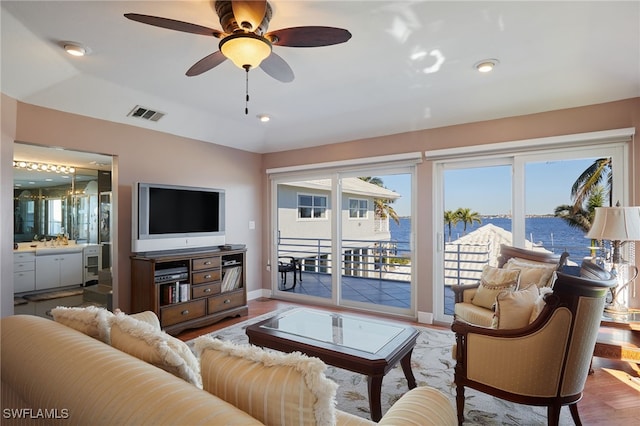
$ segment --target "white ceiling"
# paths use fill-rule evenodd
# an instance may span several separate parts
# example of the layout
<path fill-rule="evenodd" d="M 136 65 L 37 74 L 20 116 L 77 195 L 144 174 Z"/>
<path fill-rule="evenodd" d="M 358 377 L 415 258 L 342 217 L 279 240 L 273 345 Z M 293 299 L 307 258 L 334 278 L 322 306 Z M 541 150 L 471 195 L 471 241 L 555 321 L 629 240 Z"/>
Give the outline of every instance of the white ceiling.
<path fill-rule="evenodd" d="M 416 130 L 612 101 L 640 96 L 640 1 L 537 2 L 375 1 L 271 1 L 274 13 L 268 30 L 307 25 L 331 26 L 348 29 L 354 37 L 345 44 L 316 48 L 294 48 L 274 46 L 274 51 L 287 61 L 296 75 L 292 83 L 281 83 L 258 69 L 249 72 L 249 114 L 245 116 L 245 72 L 228 61 L 198 77 L 185 77 L 186 70 L 203 57 L 219 49 L 216 38 L 167 30 L 127 20 L 122 14 L 130 12 L 164 17 L 222 29 L 210 1 L 1 1 L 1 87 L 3 93 L 27 103 L 179 135 L 259 153 L 273 152 Z M 168 114 L 155 124 L 126 116 L 137 104 Z M 64 41 L 80 42 L 90 48 L 91 54 L 81 58 L 68 57 L 59 44 Z M 497 58 L 501 64 L 490 74 L 479 74 L 473 64 L 485 58 Z M 260 123 L 257 114 L 271 114 L 271 123 Z"/>

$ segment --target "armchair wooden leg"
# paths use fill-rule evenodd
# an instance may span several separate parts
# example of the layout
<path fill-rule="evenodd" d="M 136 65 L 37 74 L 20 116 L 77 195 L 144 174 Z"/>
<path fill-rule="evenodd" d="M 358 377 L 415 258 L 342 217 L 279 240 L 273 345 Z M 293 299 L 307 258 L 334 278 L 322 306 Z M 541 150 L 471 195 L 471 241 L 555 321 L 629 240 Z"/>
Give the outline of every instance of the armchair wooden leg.
<path fill-rule="evenodd" d="M 576 426 L 582 426 L 581 420 L 579 415 L 577 403 L 573 403 L 575 404 L 570 404 L 569 407 L 571 414 L 573 420 Z"/>
<path fill-rule="evenodd" d="M 462 426 L 464 422 L 464 413 L 465 395 L 464 397 L 465 390 L 463 385 L 456 385 L 456 404 L 457 410 L 458 426 Z"/>
<path fill-rule="evenodd" d="M 562 405 L 558 404 L 552 404 L 547 407 L 547 417 L 548 417 L 547 421 L 548 426 L 558 426 L 559 424 L 560 411 L 562 407 Z"/>

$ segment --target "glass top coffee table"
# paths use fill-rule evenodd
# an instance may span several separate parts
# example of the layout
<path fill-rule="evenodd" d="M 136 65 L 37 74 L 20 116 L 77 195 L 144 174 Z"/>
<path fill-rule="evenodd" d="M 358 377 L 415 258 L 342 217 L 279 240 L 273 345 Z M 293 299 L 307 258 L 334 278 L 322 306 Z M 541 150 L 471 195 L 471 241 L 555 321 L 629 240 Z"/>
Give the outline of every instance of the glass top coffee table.
<path fill-rule="evenodd" d="M 416 382 L 410 366 L 411 355 L 419 333 L 415 328 L 394 321 L 372 319 L 349 314 L 301 308 L 287 311 L 268 319 L 247 327 L 246 332 L 251 344 L 286 352 L 299 351 L 308 355 L 319 358 L 328 364 L 367 376 L 369 401 L 372 421 L 378 422 L 381 417 L 381 387 L 383 378 L 399 361 L 407 380 L 409 389 L 416 387 Z"/>

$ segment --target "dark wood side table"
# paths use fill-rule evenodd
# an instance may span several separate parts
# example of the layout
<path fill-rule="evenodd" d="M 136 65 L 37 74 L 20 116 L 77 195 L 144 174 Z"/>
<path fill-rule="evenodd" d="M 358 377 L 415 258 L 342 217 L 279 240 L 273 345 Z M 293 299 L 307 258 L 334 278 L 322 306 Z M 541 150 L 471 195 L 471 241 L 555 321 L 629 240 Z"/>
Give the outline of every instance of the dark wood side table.
<path fill-rule="evenodd" d="M 635 311 L 626 315 L 613 315 L 606 312 L 603 317 L 600 328 L 594 351 L 594 356 L 620 360 L 625 361 L 640 363 L 640 312 Z"/>

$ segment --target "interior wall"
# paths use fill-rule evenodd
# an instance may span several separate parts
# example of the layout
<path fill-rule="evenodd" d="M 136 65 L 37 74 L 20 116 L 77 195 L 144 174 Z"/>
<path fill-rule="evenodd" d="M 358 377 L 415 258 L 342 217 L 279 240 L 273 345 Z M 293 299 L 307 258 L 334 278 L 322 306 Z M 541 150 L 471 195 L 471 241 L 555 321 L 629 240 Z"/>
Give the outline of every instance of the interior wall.
<path fill-rule="evenodd" d="M 0 93 L 1 98 L 0 111 L 1 111 L 0 138 L 0 317 L 12 315 L 14 311 L 13 304 L 13 294 L 14 290 L 13 281 L 13 168 L 12 164 L 13 156 L 13 142 L 15 138 L 17 114 L 17 101 Z"/>
<path fill-rule="evenodd" d="M 134 182 L 147 182 L 221 188 L 226 189 L 226 241 L 233 244 L 240 243 L 247 245 L 247 287 L 249 292 L 261 288 L 260 260 L 261 212 L 263 201 L 261 192 L 260 155 L 222 146 L 141 128 L 86 117 L 17 102 L 17 125 L 14 140 L 42 145 L 55 146 L 116 156 L 118 167 L 114 183 L 118 187 L 117 224 L 117 243 L 113 256 L 119 262 L 113 306 L 129 313 L 130 303 L 131 210 L 131 189 Z M 250 220 L 256 223 L 255 229 L 249 229 Z M 3 253 L 3 273 L 6 258 Z M 3 158 L 3 171 L 6 164 Z"/>
<path fill-rule="evenodd" d="M 326 162 L 367 157 L 459 147 L 598 131 L 632 127 L 640 132 L 640 97 L 621 101 L 548 112 L 404 133 L 323 146 L 262 155 L 263 192 L 268 195 L 270 188 L 266 169 L 306 164 Z M 432 185 L 433 170 L 431 161 L 424 161 L 417 167 L 418 181 L 417 197 L 418 213 L 416 226 L 417 238 L 417 254 L 420 260 L 417 275 L 417 306 L 419 312 L 433 312 L 433 288 L 432 284 L 433 258 L 433 240 L 434 230 L 432 225 L 431 210 L 433 196 Z M 640 205 L 640 172 L 635 165 L 640 163 L 640 135 L 636 135 L 632 146 L 630 162 L 631 178 L 631 205 Z M 268 253 L 270 234 L 265 230 L 263 234 L 263 252 Z M 631 301 L 632 306 L 640 306 L 640 284 L 636 283 L 637 292 L 635 300 Z M 269 211 L 264 210 L 263 223 L 269 223 Z M 263 271 L 263 283 L 269 283 L 268 272 Z M 636 253 L 640 253 L 639 243 L 636 247 Z"/>

